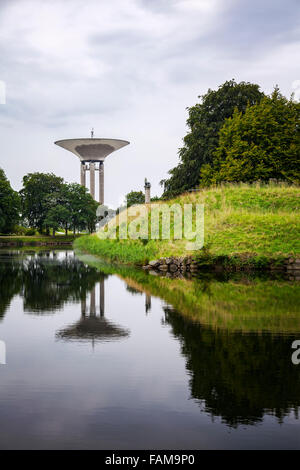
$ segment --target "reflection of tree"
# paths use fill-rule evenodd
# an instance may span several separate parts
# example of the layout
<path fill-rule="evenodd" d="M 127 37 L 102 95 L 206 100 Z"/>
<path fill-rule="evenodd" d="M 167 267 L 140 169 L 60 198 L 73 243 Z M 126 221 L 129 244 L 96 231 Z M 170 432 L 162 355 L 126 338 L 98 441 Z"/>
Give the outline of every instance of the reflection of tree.
<path fill-rule="evenodd" d="M 22 275 L 21 263 L 15 261 L 15 254 L 11 254 L 10 252 L 0 253 L 0 284 L 1 288 L 0 303 L 0 322 L 4 315 L 7 308 L 8 308 L 13 297 L 15 295 L 19 292 L 22 284 Z"/>
<path fill-rule="evenodd" d="M 18 259 L 16 251 L 8 257 L 6 253 L 5 262 L 0 263 L 1 298 L 0 303 L 0 316 L 3 315 L 11 299 L 15 294 L 20 293 L 24 300 L 24 310 L 37 312 L 54 311 L 61 308 L 66 301 L 78 301 L 85 298 L 87 293 L 94 287 L 95 283 L 107 276 L 98 272 L 95 268 L 86 265 L 73 256 L 72 252 L 66 252 L 64 257 L 57 256 L 56 252 L 41 252 L 28 254 L 24 254 L 22 258 Z"/>
<path fill-rule="evenodd" d="M 167 322 L 171 325 L 174 333 L 181 341 L 183 354 L 187 357 L 186 367 L 191 373 L 190 387 L 192 397 L 204 403 L 205 410 L 213 416 L 220 416 L 229 426 L 236 426 L 240 424 L 253 424 L 261 420 L 265 413 L 274 414 L 280 422 L 292 409 L 297 414 L 300 403 L 300 378 L 299 371 L 291 361 L 291 343 L 295 338 L 291 336 L 277 335 L 262 333 L 253 333 L 246 335 L 240 333 L 214 329 L 186 321 L 182 316 L 166 306 L 165 310 Z"/>
<path fill-rule="evenodd" d="M 36 311 L 41 312 L 55 310 L 61 307 L 67 301 L 80 301 L 99 279 L 101 275 L 93 268 L 85 265 L 75 258 L 71 256 L 56 261 L 43 256 L 31 258 L 24 266 L 23 281 L 24 311 Z"/>

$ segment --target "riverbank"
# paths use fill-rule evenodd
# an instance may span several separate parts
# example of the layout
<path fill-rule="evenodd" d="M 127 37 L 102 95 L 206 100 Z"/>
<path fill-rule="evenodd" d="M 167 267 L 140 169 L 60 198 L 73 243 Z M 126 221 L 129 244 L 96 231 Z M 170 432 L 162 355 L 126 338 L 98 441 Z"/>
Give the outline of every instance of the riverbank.
<path fill-rule="evenodd" d="M 78 236 L 70 235 L 67 236 L 63 235 L 56 235 L 55 237 L 51 236 L 0 236 L 0 247 L 11 247 L 34 246 L 71 246 Z"/>
<path fill-rule="evenodd" d="M 74 247 L 109 260 L 108 261 L 168 271 L 180 266 L 180 273 L 188 265 L 190 271 L 217 269 L 238 270 L 291 270 L 298 268 L 300 255 L 300 219 L 299 215 L 300 201 L 300 186 L 274 185 L 252 185 L 240 184 L 208 189 L 197 192 L 184 194 L 172 200 L 162 202 L 170 206 L 177 203 L 182 207 L 186 204 L 204 204 L 204 217 L 205 223 L 204 246 L 201 250 L 187 251 L 187 239 L 175 239 L 171 229 L 171 236 L 169 240 L 159 239 L 155 240 L 109 239 L 100 239 L 98 235 L 84 236 L 74 242 Z M 116 221 L 116 225 L 121 226 L 123 214 Z M 151 214 L 151 209 L 157 205 L 152 203 L 148 213 Z"/>

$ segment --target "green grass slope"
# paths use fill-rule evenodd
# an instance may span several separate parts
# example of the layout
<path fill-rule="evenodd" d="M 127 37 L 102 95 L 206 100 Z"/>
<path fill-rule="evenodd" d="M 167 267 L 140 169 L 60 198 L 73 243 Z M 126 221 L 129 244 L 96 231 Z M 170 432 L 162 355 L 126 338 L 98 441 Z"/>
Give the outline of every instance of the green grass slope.
<path fill-rule="evenodd" d="M 279 257 L 296 256 L 300 254 L 300 219 L 299 215 L 300 203 L 300 187 L 283 185 L 251 185 L 242 184 L 222 186 L 182 195 L 165 203 L 169 205 L 178 203 L 182 206 L 189 203 L 204 204 L 205 222 L 205 232 L 204 249 L 194 253 L 186 250 L 187 240 L 177 240 L 172 238 L 168 240 L 121 240 L 99 239 L 98 235 L 84 236 L 75 241 L 75 247 L 110 260 L 123 263 L 140 265 L 157 258 L 171 256 L 187 256 L 194 254 L 208 253 L 212 256 L 225 256 L 249 254 L 255 256 Z"/>

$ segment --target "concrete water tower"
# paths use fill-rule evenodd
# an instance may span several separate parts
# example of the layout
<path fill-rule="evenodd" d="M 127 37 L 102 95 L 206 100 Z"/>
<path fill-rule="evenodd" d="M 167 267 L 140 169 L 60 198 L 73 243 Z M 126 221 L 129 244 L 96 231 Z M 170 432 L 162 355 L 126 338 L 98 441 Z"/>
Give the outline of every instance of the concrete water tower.
<path fill-rule="evenodd" d="M 90 193 L 95 200 L 95 171 L 99 171 L 99 203 L 104 205 L 104 161 L 106 157 L 115 151 L 129 144 L 128 141 L 117 139 L 94 138 L 94 132 L 92 129 L 90 138 L 68 139 L 56 141 L 55 144 L 75 154 L 80 160 L 80 182 L 82 186 L 86 187 L 86 172 L 90 170 Z"/>

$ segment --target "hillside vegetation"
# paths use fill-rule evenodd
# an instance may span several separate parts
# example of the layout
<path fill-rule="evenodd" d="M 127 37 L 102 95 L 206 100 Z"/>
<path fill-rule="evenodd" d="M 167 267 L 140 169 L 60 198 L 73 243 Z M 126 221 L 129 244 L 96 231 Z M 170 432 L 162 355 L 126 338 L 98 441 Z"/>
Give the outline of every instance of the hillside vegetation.
<path fill-rule="evenodd" d="M 186 193 L 171 200 L 162 202 L 171 205 L 178 202 L 181 206 L 188 203 L 204 204 L 205 224 L 205 231 L 204 248 L 198 251 L 197 255 L 208 254 L 212 256 L 242 254 L 261 256 L 277 257 L 290 255 L 294 256 L 300 253 L 300 243 L 299 239 L 300 227 L 299 211 L 300 207 L 300 187 L 276 184 L 262 185 L 232 184 L 202 190 L 198 192 Z M 188 256 L 195 253 L 186 250 L 187 240 L 183 239 L 157 240 L 121 240 L 99 239 L 97 233 L 89 236 L 82 237 L 74 242 L 76 247 L 109 260 L 129 264 L 142 265 L 156 258 L 172 256 Z"/>

